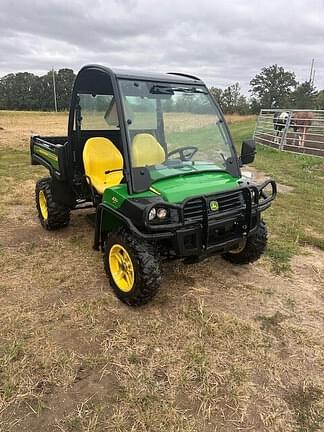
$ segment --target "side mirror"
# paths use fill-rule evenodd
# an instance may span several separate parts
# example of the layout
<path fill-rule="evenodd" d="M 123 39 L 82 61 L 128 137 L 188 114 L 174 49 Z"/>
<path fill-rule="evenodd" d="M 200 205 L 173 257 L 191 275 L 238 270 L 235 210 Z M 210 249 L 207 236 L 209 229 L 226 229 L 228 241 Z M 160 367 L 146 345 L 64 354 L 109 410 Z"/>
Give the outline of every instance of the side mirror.
<path fill-rule="evenodd" d="M 248 164 L 254 161 L 255 156 L 256 152 L 256 144 L 254 139 L 243 140 L 241 151 L 241 155 L 240 160 L 242 165 Z"/>

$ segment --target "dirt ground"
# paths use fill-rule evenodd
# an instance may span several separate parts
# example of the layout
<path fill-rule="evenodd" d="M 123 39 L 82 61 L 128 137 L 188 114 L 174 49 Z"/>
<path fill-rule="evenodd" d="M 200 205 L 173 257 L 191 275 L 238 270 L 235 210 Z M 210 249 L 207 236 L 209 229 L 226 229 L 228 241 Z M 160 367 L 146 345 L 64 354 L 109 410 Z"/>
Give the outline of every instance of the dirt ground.
<path fill-rule="evenodd" d="M 0 306 L 0 431 L 34 432 L 38 431 L 197 432 L 267 431 L 294 432 L 319 432 L 324 430 L 324 252 L 314 248 L 304 248 L 301 255 L 293 257 L 290 272 L 280 276 L 271 272 L 268 258 L 263 258 L 256 264 L 236 267 L 216 257 L 188 266 L 178 262 L 164 263 L 162 288 L 153 303 L 138 309 L 128 308 L 115 298 L 105 277 L 101 254 L 92 250 L 93 230 L 86 220 L 86 211 L 74 213 L 69 227 L 59 232 L 44 232 L 37 219 L 33 194 L 35 180 L 43 171 L 27 166 L 25 174 L 20 176 L 12 169 L 1 177 L 6 180 L 6 188 L 2 189 L 0 224 L 0 259 L 2 300 Z M 0 148 L 11 148 L 15 138 L 26 149 L 31 125 L 20 126 L 21 135 L 15 135 L 15 127 L 1 124 L 5 129 L 0 132 Z M 55 133 L 65 119 L 50 118 L 49 133 Z M 21 167 L 28 163 L 28 157 L 22 156 Z"/>

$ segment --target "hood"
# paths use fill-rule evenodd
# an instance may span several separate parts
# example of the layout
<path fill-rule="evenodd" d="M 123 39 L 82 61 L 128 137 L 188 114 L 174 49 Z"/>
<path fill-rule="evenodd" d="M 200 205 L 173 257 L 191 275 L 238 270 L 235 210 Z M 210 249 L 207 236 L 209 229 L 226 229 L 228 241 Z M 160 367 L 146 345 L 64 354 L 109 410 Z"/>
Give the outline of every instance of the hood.
<path fill-rule="evenodd" d="M 173 203 L 179 203 L 190 197 L 215 193 L 219 193 L 225 191 L 236 188 L 238 184 L 239 179 L 231 176 L 231 175 L 225 172 L 203 172 L 205 173 L 200 173 L 181 175 L 167 178 L 156 181 L 152 184 L 151 191 L 155 192 L 162 196 L 164 200 Z"/>

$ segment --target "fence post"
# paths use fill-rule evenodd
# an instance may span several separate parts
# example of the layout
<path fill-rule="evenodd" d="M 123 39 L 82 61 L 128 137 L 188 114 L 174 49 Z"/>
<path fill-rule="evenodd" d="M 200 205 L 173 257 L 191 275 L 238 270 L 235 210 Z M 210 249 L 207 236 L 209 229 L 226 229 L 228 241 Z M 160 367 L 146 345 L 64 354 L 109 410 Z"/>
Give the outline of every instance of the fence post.
<path fill-rule="evenodd" d="M 264 110 L 262 108 L 258 116 L 257 117 L 256 125 L 254 131 L 253 136 L 254 141 L 255 139 L 256 131 L 257 131 L 259 123 L 259 120 L 262 115 Z"/>

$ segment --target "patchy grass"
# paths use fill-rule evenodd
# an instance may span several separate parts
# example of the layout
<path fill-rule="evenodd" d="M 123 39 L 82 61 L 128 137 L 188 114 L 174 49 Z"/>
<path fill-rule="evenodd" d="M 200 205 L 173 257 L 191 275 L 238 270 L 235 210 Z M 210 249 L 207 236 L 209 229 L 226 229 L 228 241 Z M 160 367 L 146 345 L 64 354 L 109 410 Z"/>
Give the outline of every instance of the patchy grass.
<path fill-rule="evenodd" d="M 290 258 L 295 254 L 301 252 L 300 246 L 310 245 L 324 250 L 324 229 L 323 216 L 324 206 L 322 198 L 324 194 L 324 184 L 323 180 L 324 164 L 323 158 L 293 154 L 286 152 L 279 152 L 268 147 L 258 146 L 256 159 L 253 166 L 271 176 L 279 183 L 293 187 L 293 192 L 288 194 L 279 193 L 277 200 L 271 209 L 264 214 L 271 233 L 268 255 L 272 261 L 274 270 L 278 272 L 288 269 Z M 242 124 L 237 123 L 231 126 L 232 135 L 238 148 L 242 141 L 252 135 L 254 126 L 252 121 Z"/>
<path fill-rule="evenodd" d="M 302 432 L 314 432 L 319 430 L 324 419 L 324 414 L 322 409 L 317 405 L 323 396 L 323 389 L 313 385 L 312 383 L 304 382 L 303 384 L 293 389 L 288 389 L 286 400 L 297 416 L 297 431 Z"/>
<path fill-rule="evenodd" d="M 290 278 L 269 272 L 267 258 L 249 266 L 235 267 L 216 256 L 190 266 L 172 262 L 165 264 L 161 292 L 151 304 L 139 309 L 129 309 L 115 298 L 104 275 L 101 254 L 92 250 L 93 229 L 87 222 L 85 211 L 72 214 L 71 225 L 62 231 L 44 232 L 36 217 L 33 192 L 35 179 L 47 173 L 43 168 L 29 166 L 28 144 L 30 131 L 61 135 L 66 127 L 66 114 L 0 113 L 0 168 L 0 266 L 2 271 L 0 317 L 0 430 L 6 432 L 62 431 L 67 432 L 130 432 L 215 432 L 253 431 L 264 432 L 319 432 L 323 430 L 323 402 L 324 254 L 320 249 L 301 248 L 306 244 L 322 244 L 321 223 L 301 220 L 303 214 L 318 216 L 317 204 L 303 213 L 299 207 L 303 197 L 299 190 L 315 195 L 310 186 L 321 169 L 319 165 L 307 161 L 302 175 L 308 186 L 302 186 L 289 164 L 300 164 L 291 154 L 274 163 L 289 172 L 289 179 L 282 176 L 278 181 L 295 186 L 291 194 L 281 195 L 266 219 L 271 226 L 269 258 L 278 268 L 291 261 Z M 278 156 L 259 149 L 260 169 L 276 176 L 272 162 Z M 238 142 L 254 128 L 252 121 L 231 124 L 235 138 Z M 300 251 L 305 253 L 301 256 L 294 255 Z"/>
<path fill-rule="evenodd" d="M 322 158 L 279 152 L 270 148 L 258 146 L 256 159 L 252 166 L 276 180 L 280 184 L 291 188 L 291 193 L 280 193 L 273 207 L 265 213 L 264 217 L 269 226 L 270 236 L 268 255 L 272 263 L 273 270 L 277 273 L 288 271 L 290 267 L 289 263 L 292 256 L 301 251 L 300 246 L 310 245 L 324 250 L 324 226 L 322 214 L 324 210 L 322 198 L 324 194 L 324 184 L 323 180 L 324 168 L 324 163 Z M 197 141 L 204 143 L 204 149 L 211 151 L 214 144 L 210 142 L 210 138 L 214 133 L 214 126 L 209 126 L 209 123 L 195 124 L 183 121 L 187 129 L 173 132 L 168 136 L 175 146 L 195 145 Z M 245 121 L 236 121 L 235 116 L 229 124 L 232 136 L 239 151 L 242 140 L 252 137 L 256 120 L 250 115 Z"/>

